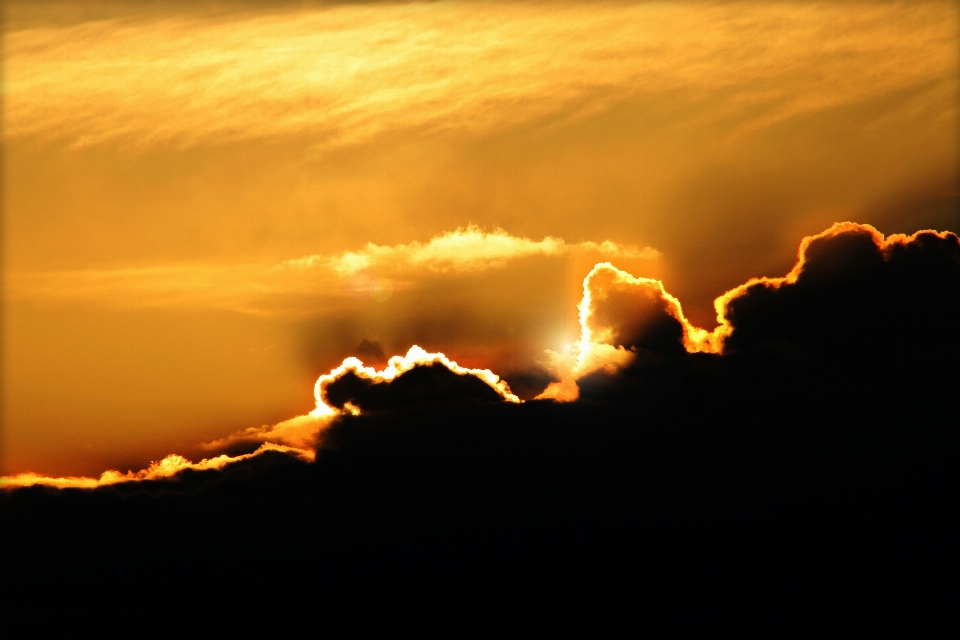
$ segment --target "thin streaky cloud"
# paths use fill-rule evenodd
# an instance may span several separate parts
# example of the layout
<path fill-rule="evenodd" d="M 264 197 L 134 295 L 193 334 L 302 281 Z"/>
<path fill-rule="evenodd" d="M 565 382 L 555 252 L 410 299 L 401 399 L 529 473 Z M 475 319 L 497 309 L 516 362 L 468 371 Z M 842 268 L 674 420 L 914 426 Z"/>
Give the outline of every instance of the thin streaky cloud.
<path fill-rule="evenodd" d="M 739 128 L 763 127 L 792 117 L 866 100 L 906 87 L 928 86 L 926 101 L 942 105 L 939 95 L 957 85 L 959 20 L 954 3 L 821 3 L 537 4 L 470 2 L 332 6 L 320 9 L 212 17 L 174 16 L 159 19 L 118 19 L 18 30 L 5 35 L 5 135 L 10 138 L 39 137 L 81 146 L 111 142 L 138 148 L 158 143 L 186 146 L 212 142 L 298 136 L 322 146 L 363 142 L 383 132 L 412 129 L 480 134 L 544 117 L 591 113 L 625 99 L 670 96 L 672 103 L 700 118 L 737 119 Z"/>
<path fill-rule="evenodd" d="M 436 272 L 468 272 L 504 267 L 509 260 L 534 256 L 554 257 L 581 252 L 594 252 L 610 257 L 653 259 L 661 254 L 650 247 L 640 249 L 621 245 L 608 240 L 601 243 L 587 242 L 568 244 L 562 239 L 548 236 L 539 241 L 513 236 L 500 228 L 487 232 L 473 225 L 436 236 L 425 243 L 417 242 L 387 246 L 369 243 L 362 250 L 345 252 L 333 257 L 314 255 L 288 261 L 283 266 L 299 269 L 313 268 L 322 265 L 328 265 L 341 276 L 368 270 L 379 272 L 423 268 Z"/>
<path fill-rule="evenodd" d="M 360 250 L 329 256 L 311 255 L 272 265 L 252 264 L 214 265 L 207 264 L 167 265 L 132 268 L 53 271 L 13 272 L 5 274 L 6 295 L 11 299 L 84 300 L 124 307 L 217 307 L 247 313 L 276 315 L 297 312 L 282 305 L 292 299 L 327 299 L 357 294 L 357 283 L 371 285 L 363 278 L 345 283 L 344 279 L 357 274 L 390 278 L 393 291 L 416 287 L 419 277 L 432 272 L 474 272 L 504 268 L 512 260 L 533 257 L 557 259 L 578 254 L 587 254 L 607 258 L 654 259 L 661 255 L 654 248 L 625 246 L 611 241 L 567 243 L 562 239 L 550 237 L 536 240 L 514 236 L 499 228 L 489 232 L 473 226 L 437 235 L 428 241 L 385 246 L 370 244 Z"/>

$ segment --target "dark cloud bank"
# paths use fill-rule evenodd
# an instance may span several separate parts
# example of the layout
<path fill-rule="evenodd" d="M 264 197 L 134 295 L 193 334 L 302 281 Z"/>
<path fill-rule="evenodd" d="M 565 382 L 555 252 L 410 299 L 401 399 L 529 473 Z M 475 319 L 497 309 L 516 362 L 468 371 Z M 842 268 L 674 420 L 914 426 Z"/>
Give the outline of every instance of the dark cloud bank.
<path fill-rule="evenodd" d="M 215 471 L 185 472 L 174 480 L 122 484 L 90 491 L 31 487 L 2 495 L 4 623 L 68 633 L 91 625 L 139 635 L 304 631 L 331 636 L 396 635 L 410 627 L 447 636 L 508 634 L 531 637 L 636 635 L 680 637 L 759 631 L 768 636 L 849 637 L 877 624 L 922 638 L 953 615 L 960 556 L 960 432 L 957 415 L 960 363 L 960 251 L 957 236 L 926 234 L 881 251 L 872 233 L 855 229 L 811 242 L 803 270 L 794 284 L 752 285 L 730 303 L 732 330 L 723 354 L 688 354 L 678 347 L 683 329 L 657 320 L 655 338 L 623 336 L 624 344 L 642 345 L 633 365 L 617 373 L 582 377 L 578 402 L 508 404 L 477 379 L 458 376 L 441 366 L 415 368 L 386 385 L 346 375 L 326 389 L 331 404 L 360 406 L 362 415 L 342 417 L 328 432 L 314 464 L 272 452 Z"/>

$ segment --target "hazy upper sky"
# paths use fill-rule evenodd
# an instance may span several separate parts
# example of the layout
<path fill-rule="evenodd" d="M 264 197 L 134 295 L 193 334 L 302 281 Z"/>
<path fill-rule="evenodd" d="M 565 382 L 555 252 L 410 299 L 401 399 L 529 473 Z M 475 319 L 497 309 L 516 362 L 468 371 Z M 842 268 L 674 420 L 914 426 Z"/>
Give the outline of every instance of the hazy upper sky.
<path fill-rule="evenodd" d="M 545 352 L 576 341 L 580 282 L 594 263 L 606 259 L 634 275 L 661 278 L 695 324 L 713 328 L 712 299 L 751 276 L 784 274 L 793 263 L 799 239 L 843 219 L 869 223 L 886 233 L 960 227 L 960 4 L 953 2 L 539 3 L 521 2 L 338 3 L 26 2 L 6 1 L 3 46 L 4 225 L 3 472 L 98 473 L 108 467 L 134 466 L 250 426 L 276 422 L 313 408 L 313 380 L 351 354 L 374 362 L 417 345 L 502 374 L 534 370 Z"/>

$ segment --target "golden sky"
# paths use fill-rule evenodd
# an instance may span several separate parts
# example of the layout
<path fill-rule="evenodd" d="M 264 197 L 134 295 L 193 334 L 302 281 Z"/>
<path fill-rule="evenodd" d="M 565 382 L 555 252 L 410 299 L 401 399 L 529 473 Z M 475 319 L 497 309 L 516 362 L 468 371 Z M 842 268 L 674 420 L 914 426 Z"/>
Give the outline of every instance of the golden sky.
<path fill-rule="evenodd" d="M 695 326 L 715 326 L 713 299 L 753 276 L 783 276 L 794 264 L 799 239 L 846 220 L 872 224 L 885 233 L 960 229 L 960 9 L 956 2 L 536 3 L 532 2 L 288 3 L 87 2 L 5 2 L 3 104 L 3 473 L 99 474 L 104 468 L 133 468 L 242 429 L 272 424 L 313 409 L 313 381 L 352 354 L 377 364 L 415 345 L 503 375 L 534 370 L 578 338 L 577 304 L 583 278 L 597 262 L 607 261 L 637 277 L 662 279 Z"/>

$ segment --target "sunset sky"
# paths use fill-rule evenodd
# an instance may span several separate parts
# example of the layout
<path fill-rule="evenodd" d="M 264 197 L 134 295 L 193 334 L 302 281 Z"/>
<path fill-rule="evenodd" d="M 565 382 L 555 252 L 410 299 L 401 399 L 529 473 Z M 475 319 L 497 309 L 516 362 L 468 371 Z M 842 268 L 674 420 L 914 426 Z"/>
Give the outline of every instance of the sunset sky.
<path fill-rule="evenodd" d="M 139 469 L 174 452 L 198 459 L 200 444 L 305 414 L 315 408 L 314 382 L 351 355 L 379 368 L 414 345 L 502 376 L 521 397 L 533 397 L 558 376 L 553 368 L 581 339 L 577 308 L 586 274 L 605 261 L 637 278 L 659 278 L 693 324 L 711 331 L 717 323 L 713 299 L 754 276 L 783 276 L 795 265 L 799 240 L 845 220 L 873 225 L 884 234 L 960 229 L 960 5 L 954 2 L 608 2 L 127 2 L 6 0 L 3 28 L 3 417 L 1 474 L 98 475 L 106 469 Z"/>

